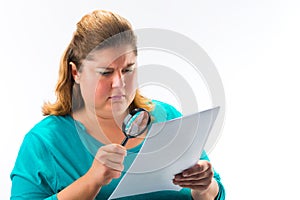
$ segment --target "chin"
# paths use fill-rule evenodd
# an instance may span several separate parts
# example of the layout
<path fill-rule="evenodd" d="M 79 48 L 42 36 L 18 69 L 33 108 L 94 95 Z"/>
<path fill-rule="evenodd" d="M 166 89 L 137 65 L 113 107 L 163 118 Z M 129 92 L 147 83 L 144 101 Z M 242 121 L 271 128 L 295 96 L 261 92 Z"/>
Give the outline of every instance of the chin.
<path fill-rule="evenodd" d="M 125 113 L 123 112 L 126 112 L 128 108 L 128 103 L 123 101 L 121 102 L 112 102 L 110 106 L 110 112 L 114 115 L 120 115 Z"/>

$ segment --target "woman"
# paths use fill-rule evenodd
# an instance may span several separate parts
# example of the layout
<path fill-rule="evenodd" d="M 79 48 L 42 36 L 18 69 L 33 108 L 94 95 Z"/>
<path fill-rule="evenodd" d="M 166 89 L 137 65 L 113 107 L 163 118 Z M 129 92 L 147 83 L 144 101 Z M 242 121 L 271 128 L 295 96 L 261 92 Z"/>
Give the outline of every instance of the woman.
<path fill-rule="evenodd" d="M 47 102 L 43 107 L 43 114 L 48 116 L 33 127 L 25 137 L 21 147 L 13 170 L 11 174 L 12 186 L 11 199 L 107 199 L 114 189 L 140 149 L 145 133 L 140 137 L 131 139 L 126 143 L 126 148 L 120 145 L 124 137 L 120 128 L 124 118 L 131 110 L 138 107 L 143 108 L 150 112 L 154 123 L 169 120 L 181 116 L 179 112 L 171 106 L 162 102 L 147 99 L 141 95 L 137 89 L 136 77 L 137 55 L 136 38 L 129 22 L 119 15 L 106 11 L 97 10 L 83 17 L 77 25 L 77 29 L 61 60 L 58 82 L 56 88 L 57 101 L 52 104 Z M 196 165 L 174 176 L 173 183 L 182 187 L 181 191 L 162 191 L 128 197 L 124 199 L 225 199 L 225 194 L 219 176 L 213 169 L 204 151 L 199 161 Z"/>

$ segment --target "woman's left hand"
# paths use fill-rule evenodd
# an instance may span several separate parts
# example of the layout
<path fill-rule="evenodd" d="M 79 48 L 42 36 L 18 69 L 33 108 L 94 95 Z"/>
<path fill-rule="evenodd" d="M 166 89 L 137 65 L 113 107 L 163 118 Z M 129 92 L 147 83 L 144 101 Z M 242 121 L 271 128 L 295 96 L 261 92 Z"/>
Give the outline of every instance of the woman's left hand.
<path fill-rule="evenodd" d="M 197 191 L 200 194 L 206 192 L 212 183 L 213 181 L 213 169 L 211 163 L 205 160 L 199 160 L 195 165 L 190 168 L 185 170 L 179 174 L 175 175 L 174 180 L 173 178 L 173 183 L 182 187 L 190 188 Z"/>

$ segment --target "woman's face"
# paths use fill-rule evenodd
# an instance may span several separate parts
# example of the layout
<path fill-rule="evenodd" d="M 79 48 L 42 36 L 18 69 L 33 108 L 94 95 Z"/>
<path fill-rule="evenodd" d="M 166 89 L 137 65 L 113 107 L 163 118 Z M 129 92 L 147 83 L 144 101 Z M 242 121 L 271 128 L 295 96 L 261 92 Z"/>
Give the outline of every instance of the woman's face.
<path fill-rule="evenodd" d="M 80 72 L 77 72 L 78 76 L 78 81 L 80 85 L 82 97 L 83 97 L 86 109 L 96 113 L 97 116 L 108 118 L 121 115 L 125 113 L 132 102 L 135 96 L 137 86 L 136 63 L 137 62 L 135 53 L 130 46 L 122 46 L 115 48 L 107 48 L 96 51 L 89 55 L 88 58 L 83 61 L 82 67 Z"/>

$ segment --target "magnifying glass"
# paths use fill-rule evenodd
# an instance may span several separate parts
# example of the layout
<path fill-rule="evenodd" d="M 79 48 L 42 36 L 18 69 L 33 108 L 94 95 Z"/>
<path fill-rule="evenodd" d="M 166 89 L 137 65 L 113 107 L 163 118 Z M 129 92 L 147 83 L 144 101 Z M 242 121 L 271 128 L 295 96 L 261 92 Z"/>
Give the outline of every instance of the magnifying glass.
<path fill-rule="evenodd" d="M 125 138 L 120 145 L 125 146 L 128 140 L 128 139 L 137 137 L 138 136 L 145 132 L 146 129 L 148 128 L 151 121 L 150 113 L 144 109 L 142 108 L 136 108 L 132 110 L 125 118 L 122 125 L 122 132 L 124 133 L 125 137 Z"/>

